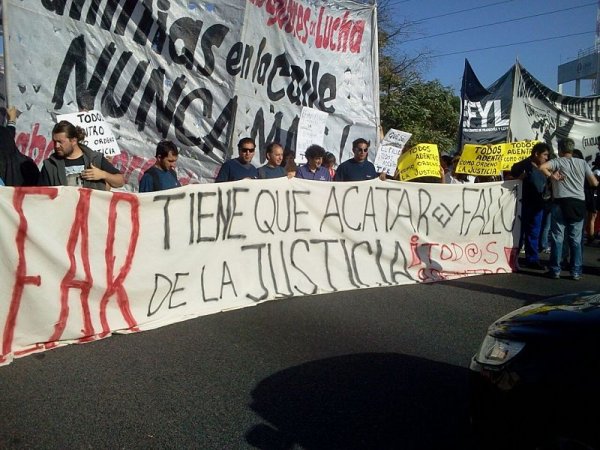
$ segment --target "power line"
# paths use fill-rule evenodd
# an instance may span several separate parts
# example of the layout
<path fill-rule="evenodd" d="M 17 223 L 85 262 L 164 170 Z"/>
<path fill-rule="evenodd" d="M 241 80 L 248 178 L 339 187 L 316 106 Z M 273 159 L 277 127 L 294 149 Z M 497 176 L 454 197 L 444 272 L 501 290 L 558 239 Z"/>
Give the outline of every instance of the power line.
<path fill-rule="evenodd" d="M 517 45 L 533 43 L 559 39 L 593 33 L 595 33 L 595 29 L 590 31 L 582 32 L 558 36 L 551 37 L 513 43 L 487 47 L 467 50 L 453 52 L 441 54 L 436 54 L 430 55 L 430 58 L 435 58 L 454 55 L 474 52 L 494 49 L 513 46 Z"/>
<path fill-rule="evenodd" d="M 423 37 L 409 39 L 402 41 L 402 44 L 409 42 L 425 39 L 446 35 L 451 34 L 483 28 L 491 26 L 513 22 L 557 13 L 585 7 L 593 5 L 596 5 L 596 2 L 592 2 L 581 5 L 553 11 L 515 18 L 482 25 L 473 26 L 466 28 L 435 34 Z"/>
<path fill-rule="evenodd" d="M 458 14 L 465 12 L 469 12 L 494 6 L 502 4 L 509 3 L 513 2 L 515 0 L 505 0 L 485 5 L 459 10 L 425 18 L 416 20 L 415 23 L 419 23 L 434 19 L 445 17 Z"/>
<path fill-rule="evenodd" d="M 415 23 L 419 23 L 430 20 L 434 19 L 453 15 L 465 12 L 476 11 L 474 10 L 482 9 L 501 4 L 509 3 L 515 0 L 506 0 L 493 3 L 465 9 L 450 12 L 438 15 L 416 20 Z M 391 2 L 383 6 L 387 7 L 393 6 L 411 1 L 412 0 L 400 0 L 402 1 Z"/>
<path fill-rule="evenodd" d="M 411 1 L 412 0 L 399 0 L 401 1 L 392 2 L 385 5 L 386 7 L 393 6 Z"/>

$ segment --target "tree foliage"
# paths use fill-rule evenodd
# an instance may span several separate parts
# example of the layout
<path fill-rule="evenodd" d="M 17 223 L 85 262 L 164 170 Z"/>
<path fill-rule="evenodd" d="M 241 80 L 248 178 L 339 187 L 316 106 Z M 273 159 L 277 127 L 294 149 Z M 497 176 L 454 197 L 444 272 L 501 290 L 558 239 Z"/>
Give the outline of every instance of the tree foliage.
<path fill-rule="evenodd" d="M 460 98 L 456 96 L 451 88 L 443 86 L 438 80 L 424 82 L 422 75 L 430 61 L 430 55 L 426 50 L 410 56 L 402 52 L 402 39 L 415 33 L 416 24 L 409 22 L 395 23 L 389 12 L 386 1 L 379 4 L 379 37 L 380 105 L 381 121 L 384 131 L 393 128 L 412 133 L 411 144 L 424 143 L 437 144 L 439 149 L 452 152 L 456 146 L 460 109 Z"/>

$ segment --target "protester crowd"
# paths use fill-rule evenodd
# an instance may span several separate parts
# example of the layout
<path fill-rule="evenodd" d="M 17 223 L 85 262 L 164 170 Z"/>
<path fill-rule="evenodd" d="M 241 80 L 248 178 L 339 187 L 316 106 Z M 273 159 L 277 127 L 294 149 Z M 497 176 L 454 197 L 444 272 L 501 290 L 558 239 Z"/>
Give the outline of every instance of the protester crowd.
<path fill-rule="evenodd" d="M 540 270 L 544 269 L 539 257 L 539 253 L 549 253 L 548 276 L 559 279 L 563 269 L 570 271 L 572 279 L 577 280 L 582 277 L 582 254 L 584 243 L 590 244 L 600 237 L 600 231 L 597 226 L 600 207 L 600 150 L 590 168 L 579 150 L 574 148 L 574 140 L 567 138 L 559 142 L 558 158 L 548 143 L 538 143 L 533 146 L 529 157 L 514 164 L 504 176 L 478 177 L 456 172 L 460 156 L 441 155 L 439 176 L 416 177 L 409 180 L 415 182 L 456 184 L 498 181 L 504 179 L 519 179 L 523 182 L 521 215 L 522 230 L 519 246 L 525 250 L 525 267 Z M 34 161 L 20 152 L 15 143 L 16 109 L 12 107 L 6 110 L 6 125 L 0 128 L 0 186 L 77 186 L 100 190 L 118 189 L 125 184 L 124 175 L 102 154 L 84 145 L 85 131 L 67 121 L 59 121 L 52 130 L 54 153 L 43 162 L 40 172 Z M 299 166 L 295 164 L 295 154 L 276 142 L 267 143 L 265 150 L 266 164 L 257 168 L 252 162 L 257 151 L 253 138 L 244 137 L 237 144 L 238 156 L 223 163 L 215 179 L 217 183 L 246 179 L 297 178 L 319 181 L 360 181 L 381 178 L 400 179 L 398 169 L 393 177 L 379 173 L 369 160 L 370 142 L 362 137 L 351 142 L 353 157 L 336 166 L 336 157 L 319 145 L 310 145 L 304 152 L 306 163 Z M 151 192 L 181 187 L 175 169 L 179 153 L 175 143 L 164 139 L 157 144 L 154 165 L 143 173 L 139 183 L 139 192 Z"/>

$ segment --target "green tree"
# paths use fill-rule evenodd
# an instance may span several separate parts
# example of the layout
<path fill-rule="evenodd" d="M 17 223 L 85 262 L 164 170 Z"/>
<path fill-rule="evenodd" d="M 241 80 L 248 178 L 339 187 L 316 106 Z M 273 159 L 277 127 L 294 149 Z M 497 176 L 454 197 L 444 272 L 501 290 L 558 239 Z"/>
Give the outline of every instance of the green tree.
<path fill-rule="evenodd" d="M 388 0 L 379 3 L 379 18 L 378 22 L 379 32 L 380 110 L 382 127 L 386 130 L 392 128 L 412 133 L 410 144 L 427 143 L 437 144 L 440 150 L 453 152 L 456 147 L 460 110 L 460 98 L 456 96 L 451 88 L 443 86 L 438 80 L 424 82 L 422 75 L 430 62 L 430 55 L 426 49 L 411 57 L 396 50 L 402 48 L 402 38 L 417 33 L 415 22 L 404 21 L 398 24 L 391 15 L 387 6 Z"/>
<path fill-rule="evenodd" d="M 412 133 L 411 144 L 424 143 L 432 143 L 437 144 L 440 150 L 453 152 L 455 148 L 459 121 L 460 105 L 460 99 L 453 92 L 451 88 L 442 86 L 438 80 L 425 82 L 419 80 L 391 93 L 382 95 L 382 105 L 381 109 L 382 125 L 384 129 L 395 128 Z"/>

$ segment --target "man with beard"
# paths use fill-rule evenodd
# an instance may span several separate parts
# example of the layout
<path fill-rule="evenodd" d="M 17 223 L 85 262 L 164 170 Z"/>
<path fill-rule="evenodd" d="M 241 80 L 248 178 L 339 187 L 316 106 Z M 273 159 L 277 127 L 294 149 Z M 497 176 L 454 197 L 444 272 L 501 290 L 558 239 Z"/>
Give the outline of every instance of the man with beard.
<path fill-rule="evenodd" d="M 92 150 L 82 143 L 85 138 L 85 131 L 67 121 L 61 121 L 53 127 L 52 136 L 54 147 L 54 153 L 47 159 L 43 163 L 39 184 L 45 186 L 79 186 L 99 190 L 107 190 L 111 187 L 118 188 L 124 186 L 124 176 L 105 158 L 103 154 Z"/>
<path fill-rule="evenodd" d="M 146 170 L 140 181 L 139 188 L 139 192 L 151 192 L 176 188 L 181 186 L 176 174 L 175 169 L 176 162 L 178 158 L 178 150 L 176 146 L 173 142 L 166 140 L 158 142 L 155 154 L 156 162 L 154 166 Z"/>

